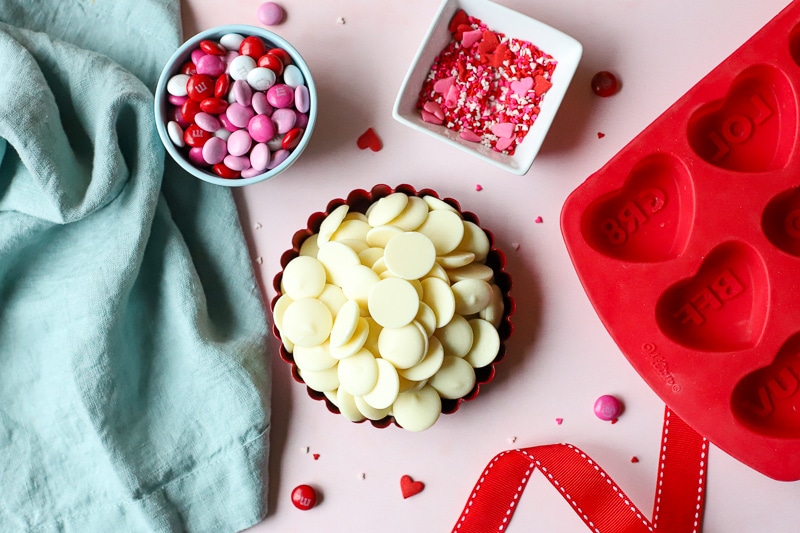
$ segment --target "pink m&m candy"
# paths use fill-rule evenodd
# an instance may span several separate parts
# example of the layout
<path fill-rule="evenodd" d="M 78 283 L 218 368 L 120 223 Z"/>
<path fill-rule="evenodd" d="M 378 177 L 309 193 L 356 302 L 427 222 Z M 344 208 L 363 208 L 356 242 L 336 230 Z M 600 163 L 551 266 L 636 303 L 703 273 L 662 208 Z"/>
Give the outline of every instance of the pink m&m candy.
<path fill-rule="evenodd" d="M 594 412 L 596 416 L 602 420 L 609 421 L 617 419 L 622 412 L 623 408 L 622 402 L 614 396 L 610 395 L 603 395 L 596 399 L 594 406 Z"/>
<path fill-rule="evenodd" d="M 247 132 L 252 139 L 253 140 L 260 143 L 270 140 L 275 134 L 275 127 L 272 120 L 267 115 L 256 115 L 250 119 L 247 126 Z"/>
<path fill-rule="evenodd" d="M 275 84 L 267 90 L 266 96 L 269 104 L 276 108 L 285 108 L 291 106 L 294 101 L 294 89 L 285 84 Z"/>
<path fill-rule="evenodd" d="M 246 154 L 249 152 L 252 145 L 252 138 L 245 129 L 239 129 L 239 130 L 232 132 L 229 137 L 227 143 L 227 149 L 228 153 L 234 156 L 241 156 Z"/>
<path fill-rule="evenodd" d="M 283 8 L 278 4 L 274 2 L 264 2 L 259 7 L 257 11 L 257 19 L 263 24 L 267 26 L 271 26 L 279 24 L 283 21 L 285 14 Z"/>

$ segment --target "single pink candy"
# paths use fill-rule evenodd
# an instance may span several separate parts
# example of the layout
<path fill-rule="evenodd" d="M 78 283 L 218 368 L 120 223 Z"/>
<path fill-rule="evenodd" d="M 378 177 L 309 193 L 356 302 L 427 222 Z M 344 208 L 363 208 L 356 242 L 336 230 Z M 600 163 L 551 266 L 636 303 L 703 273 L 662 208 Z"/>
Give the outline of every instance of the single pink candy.
<path fill-rule="evenodd" d="M 621 413 L 623 409 L 623 406 L 620 400 L 614 396 L 610 395 L 603 395 L 596 399 L 594 406 L 594 412 L 596 416 L 602 420 L 608 421 L 615 420 Z"/>
<path fill-rule="evenodd" d="M 271 139 L 275 134 L 275 126 L 271 118 L 264 115 L 256 115 L 249 120 L 247 127 L 247 132 L 252 139 L 257 142 L 265 142 Z"/>
<path fill-rule="evenodd" d="M 297 120 L 297 113 L 292 109 L 288 108 L 276 109 L 271 117 L 271 119 L 277 129 L 277 133 L 282 134 L 286 133 L 294 127 Z M 269 138 L 265 139 L 265 141 L 274 136 L 274 132 Z"/>
<path fill-rule="evenodd" d="M 252 88 L 246 80 L 236 80 L 233 84 L 232 89 L 231 89 L 236 102 L 244 106 L 251 106 L 253 93 Z"/>
<path fill-rule="evenodd" d="M 233 132 L 240 129 L 232 123 L 227 117 L 226 113 L 222 113 L 222 114 L 218 116 L 220 122 L 225 129 L 230 132 Z"/>
<path fill-rule="evenodd" d="M 309 117 L 308 113 L 297 113 L 297 119 L 295 123 L 295 126 L 301 128 L 306 129 L 307 126 L 309 121 Z"/>
<path fill-rule="evenodd" d="M 198 112 L 195 116 L 195 122 L 200 128 L 204 130 L 212 133 L 221 128 L 220 120 L 215 116 L 211 114 L 204 112 Z"/>
<path fill-rule="evenodd" d="M 271 158 L 271 153 L 268 146 L 263 143 L 257 143 L 252 149 L 250 153 L 250 163 L 252 168 L 257 170 L 260 172 L 266 170 Z"/>
<path fill-rule="evenodd" d="M 267 26 L 271 26 L 279 24 L 284 20 L 285 13 L 282 7 L 278 4 L 274 2 L 264 2 L 258 7 L 257 14 L 258 21 Z"/>
<path fill-rule="evenodd" d="M 247 130 L 242 129 L 234 132 L 229 136 L 227 143 L 227 152 L 234 156 L 241 156 L 245 154 L 250 150 L 253 140 Z"/>
<path fill-rule="evenodd" d="M 310 107 L 310 94 L 308 88 L 304 85 L 298 85 L 295 89 L 294 99 L 296 108 L 298 112 L 304 113 L 309 111 Z"/>
<path fill-rule="evenodd" d="M 226 155 L 223 161 L 226 166 L 231 169 L 237 171 L 241 171 L 251 167 L 249 157 L 245 156 Z"/>
<path fill-rule="evenodd" d="M 194 165 L 199 167 L 206 166 L 207 164 L 203 156 L 203 149 L 200 147 L 192 147 L 189 151 L 188 158 Z"/>
<path fill-rule="evenodd" d="M 271 116 L 274 110 L 272 106 L 268 103 L 265 92 L 257 91 L 252 96 L 251 101 L 251 105 L 256 113 L 257 114 Z"/>
<path fill-rule="evenodd" d="M 273 153 L 270 161 L 267 166 L 267 169 L 273 169 L 278 166 L 286 160 L 290 154 L 290 150 L 280 149 Z"/>
<path fill-rule="evenodd" d="M 242 105 L 237 102 L 233 102 L 228 107 L 225 114 L 233 125 L 239 128 L 245 128 L 250 120 L 255 114 L 255 113 L 252 107 Z"/>
<path fill-rule="evenodd" d="M 240 174 L 242 178 L 249 178 L 257 176 L 265 172 L 264 171 L 263 169 L 259 170 L 260 169 L 256 169 L 251 166 L 251 167 L 242 170 Z"/>
<path fill-rule="evenodd" d="M 290 107 L 294 101 L 294 91 L 290 86 L 283 84 L 276 84 L 269 88 L 266 94 L 268 103 L 276 108 L 283 108 Z"/>
<path fill-rule="evenodd" d="M 177 96 L 169 94 L 168 99 L 169 103 L 174 104 L 172 105 L 180 106 L 188 100 L 188 96 Z"/>
<path fill-rule="evenodd" d="M 207 55 L 202 49 L 198 47 L 191 52 L 191 59 L 192 63 L 196 66 L 199 61 L 203 56 Z"/>
<path fill-rule="evenodd" d="M 202 150 L 202 157 L 205 163 L 212 165 L 222 162 L 227 154 L 228 153 L 225 141 L 218 137 L 212 137 L 204 143 Z"/>
<path fill-rule="evenodd" d="M 196 69 L 198 74 L 205 74 L 214 77 L 218 76 L 225 72 L 226 65 L 225 64 L 221 57 L 209 54 L 206 54 L 200 58 L 196 64 Z"/>

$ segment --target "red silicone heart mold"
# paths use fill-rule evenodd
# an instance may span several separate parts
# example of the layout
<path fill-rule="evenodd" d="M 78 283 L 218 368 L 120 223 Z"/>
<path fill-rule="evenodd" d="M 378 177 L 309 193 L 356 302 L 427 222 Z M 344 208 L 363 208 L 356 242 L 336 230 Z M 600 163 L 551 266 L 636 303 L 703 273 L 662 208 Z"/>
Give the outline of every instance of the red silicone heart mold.
<path fill-rule="evenodd" d="M 732 401 L 732 407 L 737 418 L 747 426 L 760 434 L 782 438 L 800 439 L 800 334 L 796 334 L 786 343 L 769 366 L 759 369 L 745 377 L 735 388 Z"/>
<path fill-rule="evenodd" d="M 682 419 L 727 453 L 768 476 L 781 480 L 800 480 L 800 283 L 795 282 L 800 268 L 800 156 L 796 147 L 800 82 L 800 2 L 795 1 L 691 89 L 570 195 L 562 209 L 562 232 L 574 267 L 592 305 L 617 345 L 645 381 Z"/>
<path fill-rule="evenodd" d="M 688 129 L 689 142 L 700 157 L 712 164 L 730 170 L 749 172 L 758 172 L 777 169 L 785 165 L 793 148 L 795 139 L 794 133 L 797 115 L 796 108 L 781 104 L 794 99 L 791 85 L 782 71 L 770 65 L 757 65 L 744 70 L 733 83 L 724 100 L 712 102 L 701 107 L 690 119 Z"/>
<path fill-rule="evenodd" d="M 691 229 L 694 210 L 694 201 L 689 174 L 680 161 L 667 154 L 654 154 L 643 159 L 632 171 L 622 188 L 593 202 L 583 217 L 582 230 L 584 239 L 592 246 L 603 254 L 623 260 L 648 262 L 661 261 L 674 257 L 682 251 Z"/>

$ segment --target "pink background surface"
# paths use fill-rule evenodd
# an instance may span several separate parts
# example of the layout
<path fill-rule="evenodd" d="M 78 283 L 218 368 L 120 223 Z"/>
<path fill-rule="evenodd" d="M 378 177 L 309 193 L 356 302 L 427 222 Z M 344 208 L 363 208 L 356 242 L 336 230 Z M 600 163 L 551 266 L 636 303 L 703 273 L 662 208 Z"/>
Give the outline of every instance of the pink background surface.
<path fill-rule="evenodd" d="M 693 85 L 787 5 L 787 0 L 706 0 L 506 0 L 499 2 L 566 32 L 584 44 L 584 58 L 539 155 L 527 176 L 516 177 L 392 121 L 391 112 L 396 93 L 440 3 L 436 0 L 392 2 L 368 0 L 284 0 L 287 21 L 270 29 L 293 43 L 310 65 L 319 91 L 320 116 L 309 147 L 296 164 L 275 179 L 235 192 L 254 262 L 267 301 L 273 298 L 272 280 L 296 230 L 305 226 L 308 216 L 356 188 L 406 183 L 457 199 L 465 210 L 474 212 L 506 253 L 516 301 L 515 331 L 494 381 L 483 388 L 479 397 L 422 434 L 347 422 L 307 396 L 305 387 L 293 381 L 273 342 L 273 413 L 269 475 L 269 514 L 253 533 L 326 531 L 439 532 L 451 530 L 478 476 L 492 457 L 505 449 L 566 441 L 583 449 L 605 469 L 647 516 L 652 512 L 663 404 L 629 365 L 594 313 L 568 258 L 559 227 L 560 208 L 568 195 Z M 709 462 L 705 532 L 795 532 L 800 526 L 800 484 L 772 481 L 712 447 Z M 584 532 L 586 527 L 540 473 L 533 476 L 507 531 Z M 233 23 L 256 24 L 257 1 L 186 0 L 182 6 L 186 36 L 212 26 Z M 615 426 L 596 419 L 591 409 L 596 396 L 609 393 L 621 397 L 627 410 Z M 591 93 L 588 81 L 597 70 L 611 70 L 619 74 L 624 88 L 616 96 L 602 100 Z M 292 488 L 303 482 L 317 487 L 322 501 L 307 513 L 295 509 L 289 500 Z M 355 139 L 371 126 L 383 140 L 384 149 L 376 153 L 358 150 Z M 403 500 L 399 480 L 405 473 L 427 484 L 422 494 Z"/>

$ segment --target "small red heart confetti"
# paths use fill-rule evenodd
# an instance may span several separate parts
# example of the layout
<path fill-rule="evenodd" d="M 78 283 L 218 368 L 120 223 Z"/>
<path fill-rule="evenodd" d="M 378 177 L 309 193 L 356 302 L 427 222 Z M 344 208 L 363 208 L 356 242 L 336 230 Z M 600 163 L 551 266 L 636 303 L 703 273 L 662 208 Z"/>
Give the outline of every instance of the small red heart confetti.
<path fill-rule="evenodd" d="M 404 499 L 406 499 L 419 493 L 424 489 L 424 483 L 419 481 L 415 481 L 408 475 L 403 475 L 400 482 L 401 486 L 402 495 Z"/>
<path fill-rule="evenodd" d="M 380 139 L 371 127 L 370 127 L 358 138 L 357 143 L 358 147 L 363 150 L 367 148 L 371 149 L 374 153 L 382 149 L 382 143 Z"/>
<path fill-rule="evenodd" d="M 476 184 L 475 190 L 478 191 L 482 191 L 483 189 L 483 188 L 480 184 Z"/>
<path fill-rule="evenodd" d="M 639 461 L 638 457 L 634 456 L 630 459 L 631 464 L 632 463 L 638 463 Z"/>
<path fill-rule="evenodd" d="M 543 218 L 541 216 L 537 216 L 534 221 L 535 223 L 540 224 L 538 223 L 543 223 Z"/>
<path fill-rule="evenodd" d="M 601 132 L 598 132 L 597 135 L 598 139 L 604 138 L 605 134 Z"/>
<path fill-rule="evenodd" d="M 483 34 L 482 39 L 479 44 L 479 52 L 482 54 L 489 54 L 494 53 L 500 42 L 497 37 L 493 32 L 489 30 L 485 30 Z"/>
<path fill-rule="evenodd" d="M 313 456 L 313 458 L 315 461 L 319 459 L 320 458 L 320 454 L 316 453 L 314 453 Z"/>

